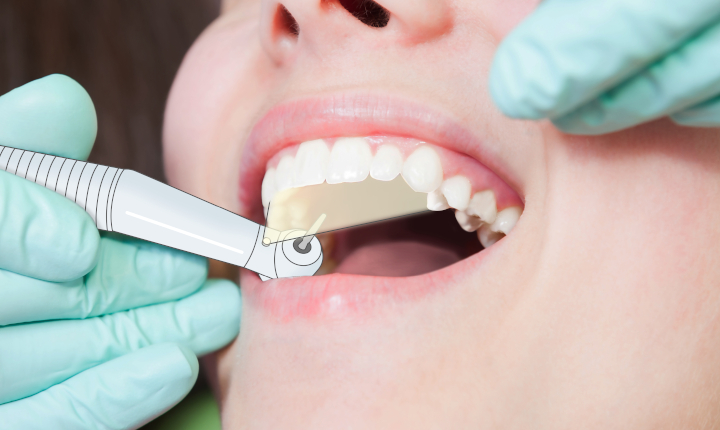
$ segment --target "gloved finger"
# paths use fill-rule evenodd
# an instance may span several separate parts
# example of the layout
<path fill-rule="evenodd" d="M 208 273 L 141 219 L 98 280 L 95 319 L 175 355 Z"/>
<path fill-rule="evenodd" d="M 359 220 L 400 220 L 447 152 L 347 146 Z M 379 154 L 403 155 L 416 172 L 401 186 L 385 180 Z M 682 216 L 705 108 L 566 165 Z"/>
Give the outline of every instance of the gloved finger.
<path fill-rule="evenodd" d="M 0 269 L 8 270 L 16 273 L 49 281 L 62 282 L 82 277 L 94 267 L 100 240 L 98 231 L 90 216 L 77 205 L 61 196 L 36 184 L 0 170 Z"/>
<path fill-rule="evenodd" d="M 599 97 L 568 114 L 552 121 L 556 126 L 567 133 L 588 135 L 608 133 L 626 128 L 680 111 L 720 94 L 720 69 L 706 66 L 710 64 L 720 64 L 720 23 L 703 32 L 693 40 L 644 71 Z"/>
<path fill-rule="evenodd" d="M 5 94 L 0 97 L 0 145 L 81 160 L 87 159 L 97 135 L 97 119 L 95 110 L 89 95 L 77 82 L 64 75 L 55 74 L 28 83 Z"/>
<path fill-rule="evenodd" d="M 720 96 L 719 96 L 700 104 L 671 115 L 671 119 L 678 124 L 687 126 L 700 127 L 720 127 Z"/>
<path fill-rule="evenodd" d="M 97 316 L 178 299 L 187 296 L 200 288 L 207 277 L 207 260 L 202 257 L 126 236 L 115 234 L 106 234 L 101 238 L 98 263 L 87 276 L 64 283 L 48 282 L 0 270 L 0 325 L 5 325 L 55 319 L 75 319 Z"/>
<path fill-rule="evenodd" d="M 93 267 L 99 240 L 97 231 L 89 216 L 76 205 L 51 191 L 4 172 L 0 172 L 0 268 L 33 277 L 60 282 L 81 277 Z M 96 136 L 97 122 L 95 110 L 88 94 L 77 82 L 63 75 L 51 75 L 22 86 L 0 97 L 0 145 L 80 159 L 87 158 Z M 13 149 L 6 149 L 0 156 L 0 163 L 11 161 Z"/>
<path fill-rule="evenodd" d="M 229 281 L 211 280 L 198 292 L 182 300 L 155 305 L 84 320 L 63 320 L 10 326 L 0 329 L 0 404 L 35 394 L 70 377 L 98 364 L 153 344 L 171 342 L 187 346 L 197 355 L 208 353 L 229 343 L 239 332 L 240 306 L 240 293 L 236 285 Z"/>
<path fill-rule="evenodd" d="M 63 429 L 67 430 L 102 429 L 135 429 L 166 411 L 185 397 L 195 383 L 198 373 L 198 362 L 193 353 L 182 346 L 171 344 L 160 344 L 135 351 L 87 370 L 34 396 L 0 406 L 0 421 L 4 428 L 30 430 Z"/>
<path fill-rule="evenodd" d="M 537 10 L 504 39 L 495 56 L 490 73 L 490 92 L 498 107 L 508 116 L 528 119 L 559 118 L 610 89 L 678 47 L 686 40 L 717 21 L 720 16 L 720 2 L 713 0 L 700 0 L 689 2 L 679 2 L 675 0 L 545 0 L 538 6 Z"/>

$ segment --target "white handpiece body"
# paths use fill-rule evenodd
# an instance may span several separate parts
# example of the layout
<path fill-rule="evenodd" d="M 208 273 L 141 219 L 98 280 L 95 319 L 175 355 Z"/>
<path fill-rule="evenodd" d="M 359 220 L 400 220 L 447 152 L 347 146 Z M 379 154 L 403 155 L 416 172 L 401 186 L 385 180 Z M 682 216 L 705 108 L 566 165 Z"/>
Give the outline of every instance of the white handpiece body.
<path fill-rule="evenodd" d="M 304 276 L 312 276 L 320 267 L 323 257 L 321 246 L 317 238 L 312 237 L 309 250 L 298 250 L 291 240 L 264 245 L 265 227 L 191 195 L 131 170 L 119 169 L 65 158 L 0 146 L 0 169 L 37 183 L 72 200 L 83 208 L 94 220 L 99 230 L 117 232 L 246 268 L 261 275 L 262 279 Z"/>

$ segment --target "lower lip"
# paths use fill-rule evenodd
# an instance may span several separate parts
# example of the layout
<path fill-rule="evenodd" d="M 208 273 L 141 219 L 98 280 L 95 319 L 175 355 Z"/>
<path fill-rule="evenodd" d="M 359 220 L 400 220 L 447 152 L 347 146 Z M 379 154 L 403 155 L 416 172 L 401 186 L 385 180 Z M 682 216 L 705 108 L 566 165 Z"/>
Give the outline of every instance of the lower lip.
<path fill-rule="evenodd" d="M 325 320 L 367 316 L 385 307 L 422 300 L 434 294 L 439 294 L 451 288 L 481 266 L 489 250 L 485 250 L 457 263 L 432 273 L 411 277 L 380 277 L 340 274 L 336 274 L 292 279 L 282 279 L 262 282 L 256 274 L 243 270 L 241 276 L 241 287 L 245 305 L 262 310 L 274 321 L 284 323 L 299 319 Z"/>

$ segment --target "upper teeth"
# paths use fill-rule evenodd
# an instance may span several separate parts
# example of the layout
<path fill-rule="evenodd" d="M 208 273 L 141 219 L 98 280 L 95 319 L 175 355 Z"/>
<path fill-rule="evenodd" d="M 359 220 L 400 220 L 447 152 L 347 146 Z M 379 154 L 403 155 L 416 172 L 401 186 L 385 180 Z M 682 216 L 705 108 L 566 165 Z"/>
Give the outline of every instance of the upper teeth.
<path fill-rule="evenodd" d="M 322 140 L 315 140 L 306 142 L 300 145 L 294 160 L 293 166 L 293 186 L 297 187 L 320 184 L 326 180 L 325 175 L 331 155 L 326 143 Z"/>
<path fill-rule="evenodd" d="M 363 138 L 343 138 L 336 141 L 330 155 L 330 161 L 327 170 L 327 184 L 334 184 L 346 182 L 359 182 L 365 180 L 369 174 L 373 158 L 369 144 Z"/>
<path fill-rule="evenodd" d="M 273 167 L 267 170 L 262 183 L 261 190 L 261 194 L 262 202 L 263 206 L 267 208 L 271 200 L 276 192 L 276 171 Z"/>
<path fill-rule="evenodd" d="M 446 198 L 441 190 L 438 189 L 427 194 L 427 208 L 432 211 L 442 211 L 450 207 Z"/>
<path fill-rule="evenodd" d="M 332 184 L 364 181 L 368 176 L 381 181 L 391 181 L 400 174 L 413 191 L 427 193 L 427 209 L 434 211 L 441 211 L 450 208 L 456 209 L 456 217 L 461 227 L 467 231 L 478 231 L 478 237 L 483 246 L 488 247 L 510 232 L 522 213 L 522 209 L 516 206 L 507 208 L 498 213 L 495 194 L 490 188 L 473 193 L 471 181 L 463 175 L 456 175 L 444 180 L 443 168 L 439 155 L 431 146 L 425 145 L 414 150 L 404 161 L 400 149 L 390 144 L 384 144 L 378 147 L 373 157 L 371 146 L 365 138 L 354 137 L 337 139 L 331 149 L 323 139 L 304 142 L 299 145 L 296 155 L 283 155 L 275 168 L 268 168 L 262 183 L 262 204 L 267 208 L 276 193 L 289 188 L 325 183 Z"/>
<path fill-rule="evenodd" d="M 406 182 L 414 191 L 428 193 L 434 191 L 441 185 L 443 178 L 443 172 L 441 162 L 437 152 L 428 146 L 422 146 L 414 151 L 404 162 L 402 170 L 402 175 Z"/>
<path fill-rule="evenodd" d="M 449 206 L 461 210 L 467 209 L 470 199 L 472 188 L 469 179 L 463 176 L 458 175 L 445 180 L 442 184 L 440 188 L 446 199 Z"/>
<path fill-rule="evenodd" d="M 497 209 L 495 195 L 492 190 L 485 190 L 480 192 L 475 193 L 469 203 L 467 210 L 468 214 L 478 217 L 487 223 L 494 223 L 497 215 Z"/>
<path fill-rule="evenodd" d="M 509 207 L 499 212 L 495 220 L 492 224 L 483 224 L 478 231 L 478 238 L 482 245 L 486 248 L 492 245 L 509 233 L 514 227 L 522 213 L 522 208 L 515 206 Z"/>
<path fill-rule="evenodd" d="M 275 186 L 278 191 L 294 187 L 294 180 L 293 176 L 294 164 L 295 160 L 293 156 L 287 155 L 282 157 L 276 169 L 275 176 Z M 272 199 L 272 196 L 269 198 Z"/>
<path fill-rule="evenodd" d="M 371 165 L 370 174 L 374 179 L 385 181 L 391 181 L 400 174 L 403 166 L 403 160 L 402 155 L 399 149 L 393 145 L 383 145 L 378 148 Z"/>

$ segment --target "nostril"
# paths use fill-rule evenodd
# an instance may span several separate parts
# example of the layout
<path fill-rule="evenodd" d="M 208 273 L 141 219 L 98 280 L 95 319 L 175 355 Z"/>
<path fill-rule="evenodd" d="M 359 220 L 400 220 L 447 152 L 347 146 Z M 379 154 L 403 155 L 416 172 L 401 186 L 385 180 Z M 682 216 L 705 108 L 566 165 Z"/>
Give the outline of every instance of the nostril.
<path fill-rule="evenodd" d="M 282 5 L 278 5 L 278 6 L 275 18 L 276 27 L 279 33 L 284 33 L 285 35 L 289 35 L 295 38 L 297 38 L 299 34 L 300 30 L 299 26 L 297 22 L 290 12 Z"/>
<path fill-rule="evenodd" d="M 372 0 L 339 0 L 341 5 L 356 18 L 365 24 L 371 27 L 381 28 L 387 26 L 390 18 L 389 12 L 379 4 Z"/>

